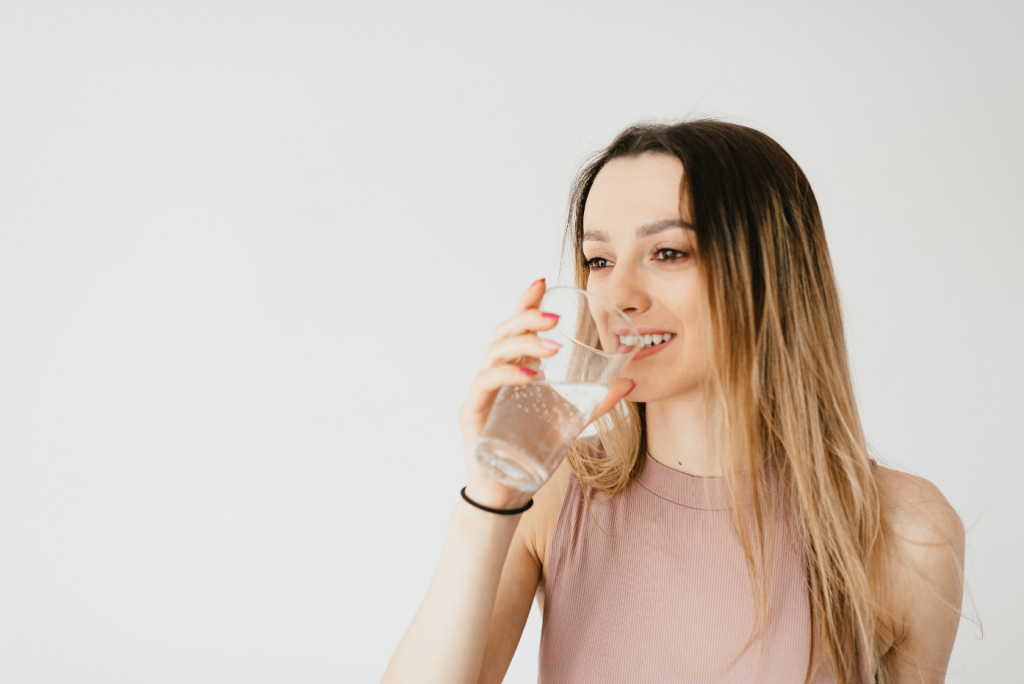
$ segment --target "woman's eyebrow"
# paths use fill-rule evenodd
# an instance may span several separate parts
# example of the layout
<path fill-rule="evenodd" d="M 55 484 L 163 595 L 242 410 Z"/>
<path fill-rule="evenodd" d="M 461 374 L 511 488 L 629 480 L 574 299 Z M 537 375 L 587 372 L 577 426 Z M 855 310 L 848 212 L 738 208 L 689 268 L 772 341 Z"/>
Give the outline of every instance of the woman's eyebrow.
<path fill-rule="evenodd" d="M 644 238 L 670 229 L 681 228 L 690 230 L 694 230 L 694 226 L 688 222 L 676 219 L 662 220 L 644 224 L 637 228 L 636 233 L 637 238 Z M 602 242 L 608 242 L 607 234 L 601 231 L 586 231 L 583 235 L 583 242 L 591 241 Z"/>
<path fill-rule="evenodd" d="M 679 228 L 694 230 L 694 225 L 681 220 L 675 219 L 673 220 L 664 220 L 648 223 L 641 226 L 637 229 L 636 234 L 638 238 L 644 238 L 670 229 Z"/>

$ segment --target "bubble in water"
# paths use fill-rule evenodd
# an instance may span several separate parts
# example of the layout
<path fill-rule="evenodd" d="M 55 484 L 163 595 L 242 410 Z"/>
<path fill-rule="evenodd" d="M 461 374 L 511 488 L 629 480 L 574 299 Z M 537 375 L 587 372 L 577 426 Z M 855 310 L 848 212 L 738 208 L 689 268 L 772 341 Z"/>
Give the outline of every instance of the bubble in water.
<path fill-rule="evenodd" d="M 498 394 L 481 438 L 481 444 L 487 443 L 485 451 L 492 455 L 496 450 L 501 454 L 500 459 L 505 461 L 499 469 L 503 472 L 513 465 L 521 472 L 538 471 L 549 472 L 555 468 L 571 443 L 583 429 L 592 413 L 609 391 L 606 386 L 584 383 L 550 383 L 541 381 L 520 387 L 505 386 Z"/>

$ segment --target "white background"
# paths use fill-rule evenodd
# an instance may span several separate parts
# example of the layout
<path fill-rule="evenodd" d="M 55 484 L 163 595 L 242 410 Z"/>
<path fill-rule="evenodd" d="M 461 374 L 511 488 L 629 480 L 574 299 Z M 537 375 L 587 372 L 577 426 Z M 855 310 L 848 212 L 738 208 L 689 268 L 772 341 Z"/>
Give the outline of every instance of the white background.
<path fill-rule="evenodd" d="M 873 449 L 882 460 L 935 481 L 969 525 L 968 577 L 986 635 L 964 620 L 951 664 L 953 682 L 1019 682 L 1024 603 L 1021 493 L 1022 317 L 1024 53 L 1022 4 L 1009 2 L 745 3 L 634 2 L 399 4 L 339 2 L 0 2 L 0 682 L 374 682 L 425 593 L 464 474 L 455 414 L 495 327 L 534 278 L 556 279 L 567 186 L 583 159 L 636 119 L 714 115 L 764 129 L 797 157 L 817 192 L 841 289 L 863 416 Z M 540 623 L 533 614 L 506 681 L 534 682 Z"/>

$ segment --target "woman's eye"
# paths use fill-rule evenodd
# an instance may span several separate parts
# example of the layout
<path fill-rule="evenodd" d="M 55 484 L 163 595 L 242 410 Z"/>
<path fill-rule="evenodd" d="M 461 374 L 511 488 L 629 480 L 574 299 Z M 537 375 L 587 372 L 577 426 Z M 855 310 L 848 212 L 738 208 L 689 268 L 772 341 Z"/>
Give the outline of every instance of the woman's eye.
<path fill-rule="evenodd" d="M 591 270 L 599 270 L 605 268 L 609 266 L 611 262 L 604 258 L 600 257 L 595 257 L 585 261 L 586 267 Z"/>
<path fill-rule="evenodd" d="M 656 251 L 656 260 L 672 261 L 684 258 L 689 255 L 685 252 L 680 250 L 668 248 L 663 248 Z"/>

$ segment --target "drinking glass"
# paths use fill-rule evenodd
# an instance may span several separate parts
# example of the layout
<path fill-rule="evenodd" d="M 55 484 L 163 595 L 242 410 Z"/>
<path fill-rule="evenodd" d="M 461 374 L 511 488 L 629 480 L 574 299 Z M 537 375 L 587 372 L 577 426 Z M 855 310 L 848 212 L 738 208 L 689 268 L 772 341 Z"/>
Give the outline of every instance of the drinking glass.
<path fill-rule="evenodd" d="M 534 492 L 546 481 L 608 393 L 611 382 L 622 373 L 639 347 L 640 333 L 627 315 L 602 297 L 576 288 L 560 286 L 548 289 L 540 304 L 541 311 L 557 314 L 559 318 L 555 328 L 535 333 L 540 337 L 563 345 L 556 353 L 529 366 L 537 372 L 528 385 L 507 385 L 500 389 L 476 448 L 476 457 L 487 473 L 507 486 L 526 492 Z"/>

